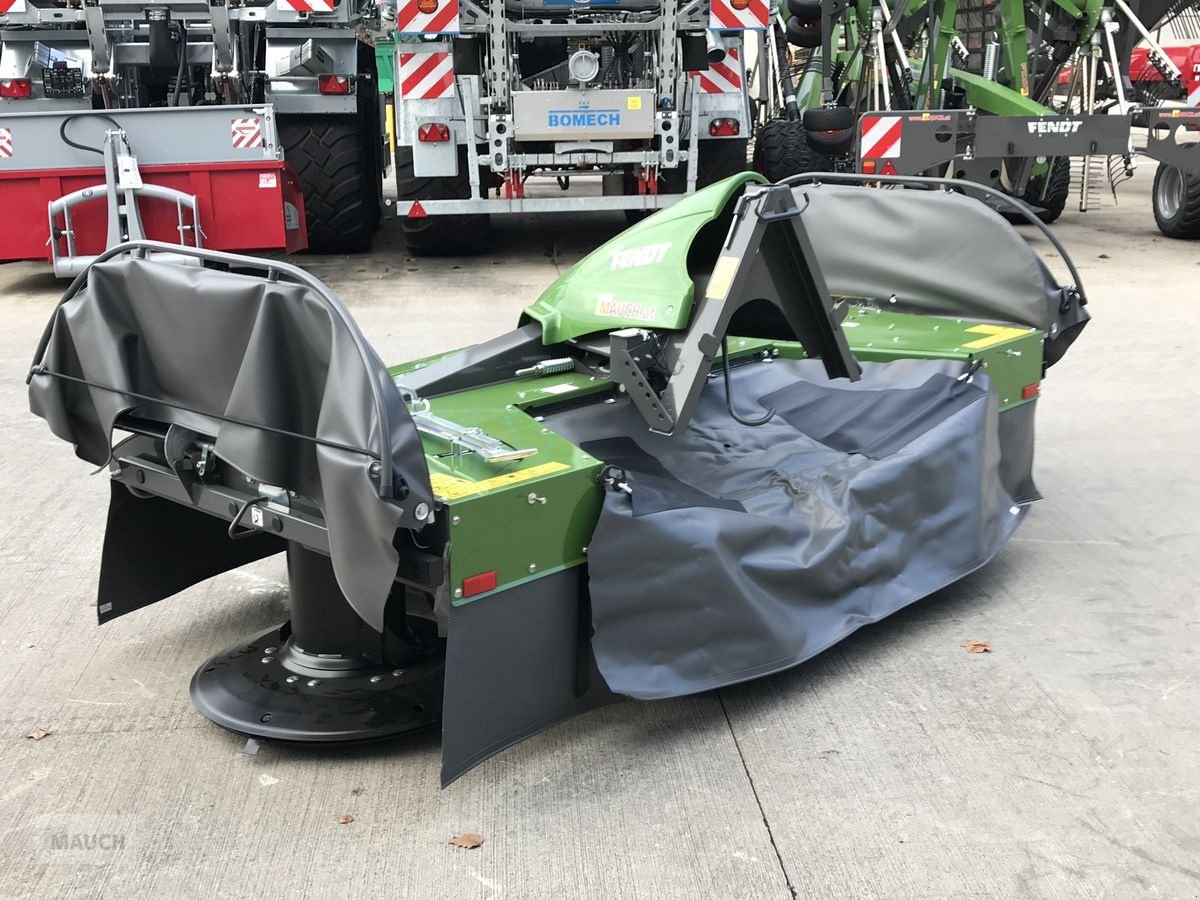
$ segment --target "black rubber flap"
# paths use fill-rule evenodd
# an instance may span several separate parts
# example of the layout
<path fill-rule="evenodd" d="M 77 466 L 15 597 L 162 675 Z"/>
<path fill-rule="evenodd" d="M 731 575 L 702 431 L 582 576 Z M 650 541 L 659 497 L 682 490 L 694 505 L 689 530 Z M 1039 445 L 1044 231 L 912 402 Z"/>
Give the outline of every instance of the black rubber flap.
<path fill-rule="evenodd" d="M 995 395 L 982 375 L 967 383 L 955 381 L 962 370 L 957 362 L 909 360 L 865 366 L 861 382 L 828 381 L 819 362 L 754 363 L 734 370 L 734 405 L 744 416 L 759 417 L 773 404 L 783 411 L 762 427 L 744 427 L 730 418 L 720 382 L 707 385 L 690 429 L 669 439 L 648 434 L 631 408 L 621 403 L 575 410 L 547 418 L 548 426 L 601 454 L 607 440 L 631 439 L 654 464 L 641 463 L 625 448 L 623 460 L 632 494 L 610 490 L 588 552 L 595 655 L 601 672 L 613 691 L 644 699 L 678 696 L 750 679 L 795 665 L 853 632 L 957 580 L 992 558 L 1022 518 L 1001 478 L 1001 424 Z M 720 501 L 662 503 L 653 511 L 639 509 L 639 496 L 647 486 L 658 496 L 672 481 L 683 486 L 676 499 L 700 495 Z M 1021 447 L 1012 448 L 1014 464 L 1032 459 Z M 1032 429 L 1021 425 L 1013 439 L 1032 438 Z M 1011 476 L 1027 483 L 1028 471 Z"/>
<path fill-rule="evenodd" d="M 582 567 L 575 567 L 524 583 L 514 588 L 450 608 L 442 725 L 442 781 L 443 787 L 494 754 L 569 717 L 618 699 L 610 692 L 597 671 L 589 640 L 591 631 L 585 575 Z"/>
<path fill-rule="evenodd" d="M 302 285 L 190 266 L 123 258 L 93 266 L 84 289 L 57 308 L 46 335 L 45 350 L 35 366 L 129 393 L 116 393 L 45 374 L 34 374 L 30 386 L 30 406 L 59 437 L 76 445 L 77 455 L 98 466 L 107 462 L 113 421 L 129 409 L 140 417 L 183 426 L 215 438 L 216 455 L 259 481 L 291 489 L 318 502 L 328 526 L 331 557 L 339 584 L 356 611 L 373 629 L 383 630 L 383 611 L 399 561 L 392 539 L 397 527 L 418 525 L 410 513 L 417 503 L 431 503 L 432 492 L 419 436 L 384 366 L 336 299 Z M 390 436 L 390 463 L 397 483 L 405 483 L 407 497 L 382 499 L 369 467 L 382 445 L 381 433 Z M 319 440 L 304 440 L 236 422 L 262 424 Z M 148 402 L 134 393 L 171 403 Z M 105 562 L 129 557 L 111 553 Z"/>

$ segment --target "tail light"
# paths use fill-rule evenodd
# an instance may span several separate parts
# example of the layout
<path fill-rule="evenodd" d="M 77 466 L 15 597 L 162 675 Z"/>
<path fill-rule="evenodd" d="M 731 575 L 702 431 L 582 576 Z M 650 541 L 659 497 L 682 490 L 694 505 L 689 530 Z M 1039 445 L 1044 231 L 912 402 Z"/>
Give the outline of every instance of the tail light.
<path fill-rule="evenodd" d="M 446 142 L 450 140 L 450 129 L 448 125 L 441 123 L 428 123 L 419 126 L 417 136 L 419 142 L 426 143 Z"/>
<path fill-rule="evenodd" d="M 736 136 L 740 134 L 740 124 L 738 120 L 734 118 L 717 118 L 710 121 L 709 126 L 709 135 L 716 137 Z"/>
<path fill-rule="evenodd" d="M 730 0 L 730 5 L 734 9 L 740 11 L 747 9 L 750 5 L 750 0 Z"/>
<path fill-rule="evenodd" d="M 318 76 L 318 89 L 321 94 L 337 94 L 344 95 L 350 93 L 351 83 L 351 79 L 349 75 L 333 74 L 323 74 Z"/>
<path fill-rule="evenodd" d="M 0 80 L 0 98 L 17 99 L 27 99 L 31 97 L 31 83 L 29 79 L 23 78 L 18 79 Z"/>

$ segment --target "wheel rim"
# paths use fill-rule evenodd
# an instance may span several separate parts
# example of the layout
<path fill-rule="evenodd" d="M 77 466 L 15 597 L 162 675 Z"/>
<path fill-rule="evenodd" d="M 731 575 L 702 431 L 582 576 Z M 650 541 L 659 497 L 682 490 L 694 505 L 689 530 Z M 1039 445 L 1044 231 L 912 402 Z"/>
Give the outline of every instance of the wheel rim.
<path fill-rule="evenodd" d="M 1156 197 L 1157 205 L 1162 216 L 1166 219 L 1172 219 L 1177 215 L 1183 204 L 1184 196 L 1184 181 L 1181 171 L 1174 167 L 1166 167 L 1160 175 Z"/>

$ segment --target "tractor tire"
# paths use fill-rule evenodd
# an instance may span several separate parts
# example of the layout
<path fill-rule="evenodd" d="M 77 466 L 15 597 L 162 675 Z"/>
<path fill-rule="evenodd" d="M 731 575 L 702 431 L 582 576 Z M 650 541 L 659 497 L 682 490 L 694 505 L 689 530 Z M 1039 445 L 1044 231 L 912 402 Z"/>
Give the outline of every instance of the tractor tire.
<path fill-rule="evenodd" d="M 474 255 L 487 249 L 490 230 L 490 217 L 484 214 L 429 216 L 418 218 L 405 217 L 400 221 L 408 251 L 417 256 Z M 396 146 L 395 161 L 398 196 L 400 201 L 466 199 L 470 197 L 470 185 L 465 148 L 460 148 L 459 171 L 457 175 L 445 177 L 426 177 L 414 175 L 412 148 Z"/>
<path fill-rule="evenodd" d="M 357 87 L 357 109 L 363 132 L 367 165 L 374 173 L 373 190 L 368 194 L 367 209 L 372 231 L 377 230 L 382 222 L 384 204 L 383 191 L 383 175 L 388 166 L 388 148 L 378 87 L 378 80 L 374 48 L 359 41 L 359 73 L 366 73 L 367 77 L 360 77 Z"/>
<path fill-rule="evenodd" d="M 377 206 L 379 170 L 376 149 L 366 137 L 364 124 L 359 116 L 279 116 L 279 130 L 285 161 L 297 172 L 303 189 L 309 251 L 320 253 L 356 253 L 369 250 L 378 213 Z"/>
<path fill-rule="evenodd" d="M 822 16 L 822 5 L 821 0 L 788 0 L 787 7 L 791 15 L 803 21 L 815 21 L 819 22 Z"/>
<path fill-rule="evenodd" d="M 1189 174 L 1176 167 L 1160 164 L 1155 175 L 1152 193 L 1153 212 L 1159 229 L 1166 237 L 1184 239 L 1200 239 L 1200 174 Z"/>
<path fill-rule="evenodd" d="M 849 152 L 853 147 L 857 117 L 852 109 L 838 106 L 827 108 L 815 108 L 804 111 L 803 124 L 810 147 L 818 153 L 830 156 L 841 155 Z"/>
<path fill-rule="evenodd" d="M 1023 195 L 1019 199 L 1031 206 L 1039 208 L 1043 211 L 1037 213 L 1037 218 L 1046 224 L 1051 224 L 1059 218 L 1064 210 L 1070 193 L 1071 179 L 1070 158 L 1061 157 L 1056 159 L 1049 174 L 1050 185 L 1044 198 L 1042 195 L 1045 175 L 1030 180 Z M 1015 224 L 1019 224 L 1029 221 L 1022 216 L 1007 213 L 1005 217 Z"/>
<path fill-rule="evenodd" d="M 810 148 L 802 122 L 794 120 L 775 119 L 766 123 L 759 132 L 756 138 L 754 157 L 754 168 L 772 183 L 778 182 L 787 177 L 814 171 L 820 171 L 824 168 L 820 155 Z"/>
<path fill-rule="evenodd" d="M 731 176 L 747 170 L 749 166 L 747 159 L 748 141 L 743 139 L 700 140 L 699 145 L 701 149 L 697 169 L 697 189 L 701 189 Z"/>
<path fill-rule="evenodd" d="M 785 30 L 787 41 L 792 45 L 805 49 L 813 49 L 819 47 L 822 39 L 821 24 L 819 20 L 812 21 L 801 20 L 792 16 L 786 23 Z"/>

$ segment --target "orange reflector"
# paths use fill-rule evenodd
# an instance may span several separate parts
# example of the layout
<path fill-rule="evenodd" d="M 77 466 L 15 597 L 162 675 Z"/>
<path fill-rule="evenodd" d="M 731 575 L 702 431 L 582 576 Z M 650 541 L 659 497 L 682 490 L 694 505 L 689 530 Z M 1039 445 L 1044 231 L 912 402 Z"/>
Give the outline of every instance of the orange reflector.
<path fill-rule="evenodd" d="M 897 175 L 897 170 L 891 161 L 886 161 L 880 173 L 883 175 Z"/>
<path fill-rule="evenodd" d="M 861 165 L 862 173 L 867 174 L 875 174 L 877 170 L 877 162 L 874 160 L 864 160 Z"/>
<path fill-rule="evenodd" d="M 420 13 L 428 15 L 437 11 L 439 4 L 438 0 L 417 0 L 417 8 Z"/>
<path fill-rule="evenodd" d="M 408 214 L 408 218 L 420 218 L 427 217 L 428 213 L 423 208 L 419 201 L 414 201 Z"/>
<path fill-rule="evenodd" d="M 1027 385 L 1022 388 L 1021 396 L 1022 400 L 1027 400 L 1035 398 L 1039 395 L 1039 384 L 1037 383 Z"/>
<path fill-rule="evenodd" d="M 496 589 L 497 584 L 497 574 L 495 570 L 464 578 L 462 592 L 464 597 L 470 597 Z"/>

